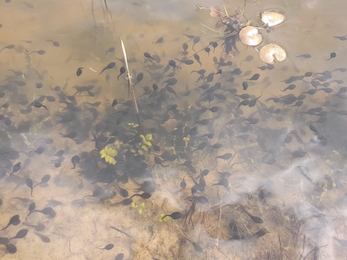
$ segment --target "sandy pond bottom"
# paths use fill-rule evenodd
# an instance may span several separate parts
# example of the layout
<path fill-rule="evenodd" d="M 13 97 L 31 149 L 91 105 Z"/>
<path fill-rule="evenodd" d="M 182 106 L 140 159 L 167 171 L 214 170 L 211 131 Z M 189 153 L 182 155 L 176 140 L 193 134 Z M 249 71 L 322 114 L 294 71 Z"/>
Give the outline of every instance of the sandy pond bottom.
<path fill-rule="evenodd" d="M 309 259 L 347 259 L 346 206 L 347 200 L 346 159 L 347 149 L 346 126 L 346 47 L 345 2 L 323 3 L 319 1 L 247 1 L 244 15 L 257 25 L 259 11 L 278 10 L 285 14 L 286 22 L 273 30 L 259 29 L 264 39 L 262 44 L 277 43 L 287 51 L 287 60 L 269 67 L 262 63 L 255 48 L 246 48 L 235 35 L 225 42 L 215 26 L 219 18 L 210 16 L 209 10 L 196 11 L 195 4 L 223 6 L 223 2 L 207 1 L 107 1 L 112 17 L 105 8 L 104 1 L 24 1 L 0 1 L 0 228 L 0 259 Z M 125 73 L 121 74 L 124 61 L 119 38 L 124 40 L 139 106 L 141 127 L 136 126 L 137 120 Z M 225 5 L 231 17 L 244 4 L 240 2 Z M 100 74 L 113 61 L 115 66 Z M 105 162 L 112 157 L 116 161 L 115 165 Z M 174 213 L 180 218 L 162 217 Z M 227 46 L 232 48 L 229 54 L 224 53 Z M 167 64 L 174 59 L 176 68 Z"/>

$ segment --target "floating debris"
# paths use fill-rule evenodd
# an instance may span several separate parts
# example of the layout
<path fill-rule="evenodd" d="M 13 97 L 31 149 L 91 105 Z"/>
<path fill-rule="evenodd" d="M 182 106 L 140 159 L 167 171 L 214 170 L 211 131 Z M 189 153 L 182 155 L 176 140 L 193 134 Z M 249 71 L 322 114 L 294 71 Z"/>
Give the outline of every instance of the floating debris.
<path fill-rule="evenodd" d="M 270 11 L 266 11 L 261 13 L 260 12 L 261 21 L 269 27 L 274 27 L 284 22 L 285 21 L 285 17 L 282 13 L 278 12 Z"/>
<path fill-rule="evenodd" d="M 278 45 L 276 44 L 267 44 L 261 48 L 260 53 L 259 51 L 260 58 L 262 61 L 268 64 L 272 64 L 276 61 L 274 60 L 280 61 L 280 62 L 285 60 L 287 56 L 287 55 L 284 49 Z"/>
<path fill-rule="evenodd" d="M 251 46 L 255 46 L 259 45 L 262 41 L 262 36 L 259 32 L 257 28 L 252 26 L 247 26 L 243 28 L 242 28 L 240 32 L 239 33 L 240 40 L 246 45 Z"/>

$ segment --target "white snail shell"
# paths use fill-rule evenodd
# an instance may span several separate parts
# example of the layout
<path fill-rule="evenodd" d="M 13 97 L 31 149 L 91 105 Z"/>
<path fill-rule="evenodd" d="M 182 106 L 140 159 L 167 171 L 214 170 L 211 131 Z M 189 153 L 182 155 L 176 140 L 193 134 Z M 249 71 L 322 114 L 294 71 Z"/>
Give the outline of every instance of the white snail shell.
<path fill-rule="evenodd" d="M 269 11 L 265 11 L 265 12 L 260 13 L 261 20 L 265 25 L 266 23 L 269 27 L 273 27 L 280 24 L 285 21 L 285 17 L 282 13 Z"/>
<path fill-rule="evenodd" d="M 252 26 L 247 26 L 243 28 L 242 28 L 240 32 L 239 33 L 240 40 L 246 45 L 251 46 L 255 46 L 259 45 L 262 41 L 262 35 L 258 33 L 258 29 Z"/>
<path fill-rule="evenodd" d="M 264 62 L 268 64 L 273 64 L 275 60 L 279 61 L 283 61 L 286 59 L 287 55 L 284 49 L 278 45 L 276 44 L 268 44 L 261 48 L 261 49 L 259 53 L 260 57 L 260 59 Z"/>

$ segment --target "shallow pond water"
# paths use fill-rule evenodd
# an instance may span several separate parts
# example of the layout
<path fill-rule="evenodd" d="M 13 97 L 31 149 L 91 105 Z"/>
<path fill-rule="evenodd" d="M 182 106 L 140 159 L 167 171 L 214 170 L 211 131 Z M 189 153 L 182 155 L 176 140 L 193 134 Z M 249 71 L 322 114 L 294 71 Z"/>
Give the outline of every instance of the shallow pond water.
<path fill-rule="evenodd" d="M 19 1 L 1 0 L 0 5 L 0 228 L 0 259 L 345 259 L 347 253 L 346 216 L 347 190 L 346 167 L 347 141 L 345 130 L 347 126 L 346 43 L 347 26 L 344 21 L 347 4 L 343 1 L 328 2 L 315 0 L 293 1 L 225 1 L 225 11 L 222 1 L 153 1 L 107 1 L 107 9 L 104 1 Z M 268 66 L 261 61 L 258 52 L 263 45 L 275 42 L 287 51 L 287 60 Z M 197 9 L 196 5 L 208 7 L 217 5 L 231 17 L 241 22 L 235 34 L 225 34 L 226 25 L 216 28 L 219 17 L 212 17 L 208 8 Z M 258 27 L 263 37 L 263 43 L 255 48 L 245 46 L 239 40 L 237 31 L 248 22 Z M 269 29 L 261 25 L 259 14 L 267 9 L 283 12 L 287 19 L 279 27 Z M 132 91 L 128 89 L 128 80 L 121 43 L 123 39 L 139 114 L 135 110 Z"/>

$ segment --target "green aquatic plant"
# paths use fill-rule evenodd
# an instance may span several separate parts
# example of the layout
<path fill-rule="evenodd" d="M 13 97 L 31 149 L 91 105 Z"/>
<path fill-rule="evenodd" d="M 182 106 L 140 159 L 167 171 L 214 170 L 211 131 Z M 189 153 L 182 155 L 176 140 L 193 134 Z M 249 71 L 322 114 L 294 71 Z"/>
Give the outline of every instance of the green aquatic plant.
<path fill-rule="evenodd" d="M 117 151 L 114 149 L 107 146 L 100 151 L 101 158 L 104 158 L 107 164 L 108 163 L 114 165 L 116 164 L 116 161 L 114 157 L 117 155 Z"/>
<path fill-rule="evenodd" d="M 148 152 L 149 152 L 149 148 L 153 146 L 152 145 L 153 135 L 151 134 L 145 134 L 147 135 L 140 134 L 141 141 L 138 143 L 136 143 L 134 148 L 130 148 L 130 150 L 133 154 L 141 156 Z"/>
<path fill-rule="evenodd" d="M 131 205 L 132 208 L 134 209 L 138 209 L 138 213 L 141 215 L 143 212 L 144 207 L 145 209 L 145 203 L 142 203 L 140 204 L 136 202 L 132 202 Z"/>

